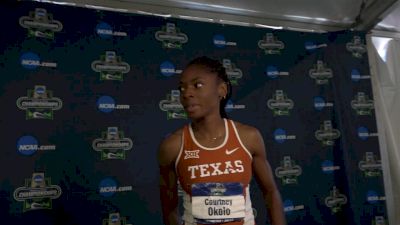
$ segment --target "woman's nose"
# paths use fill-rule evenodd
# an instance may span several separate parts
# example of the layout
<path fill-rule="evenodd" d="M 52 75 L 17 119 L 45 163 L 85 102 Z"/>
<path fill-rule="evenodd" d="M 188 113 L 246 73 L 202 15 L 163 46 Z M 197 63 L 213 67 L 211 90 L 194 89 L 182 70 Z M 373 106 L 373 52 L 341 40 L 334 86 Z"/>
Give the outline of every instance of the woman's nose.
<path fill-rule="evenodd" d="M 185 98 L 193 97 L 193 95 L 194 93 L 192 88 L 188 87 L 186 88 L 184 88 L 186 89 L 182 91 L 181 94 L 182 97 Z"/>

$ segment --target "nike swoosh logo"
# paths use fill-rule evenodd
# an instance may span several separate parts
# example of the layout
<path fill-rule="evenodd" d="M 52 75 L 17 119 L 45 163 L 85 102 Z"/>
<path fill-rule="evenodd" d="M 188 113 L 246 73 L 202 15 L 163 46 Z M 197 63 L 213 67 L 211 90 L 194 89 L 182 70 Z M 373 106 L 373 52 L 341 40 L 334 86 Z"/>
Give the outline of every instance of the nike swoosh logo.
<path fill-rule="evenodd" d="M 237 148 L 230 150 L 226 149 L 226 154 L 229 155 L 233 153 L 240 148 L 238 146 Z"/>

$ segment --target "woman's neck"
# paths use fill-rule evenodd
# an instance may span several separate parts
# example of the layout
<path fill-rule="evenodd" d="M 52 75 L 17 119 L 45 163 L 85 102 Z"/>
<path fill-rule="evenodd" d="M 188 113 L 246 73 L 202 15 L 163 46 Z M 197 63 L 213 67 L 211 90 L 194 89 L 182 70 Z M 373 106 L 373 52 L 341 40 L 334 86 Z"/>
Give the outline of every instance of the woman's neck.
<path fill-rule="evenodd" d="M 193 131 L 198 138 L 205 139 L 214 140 L 225 136 L 225 123 L 224 119 L 219 116 L 218 117 L 214 117 L 214 118 L 210 117 L 192 121 L 192 127 Z"/>

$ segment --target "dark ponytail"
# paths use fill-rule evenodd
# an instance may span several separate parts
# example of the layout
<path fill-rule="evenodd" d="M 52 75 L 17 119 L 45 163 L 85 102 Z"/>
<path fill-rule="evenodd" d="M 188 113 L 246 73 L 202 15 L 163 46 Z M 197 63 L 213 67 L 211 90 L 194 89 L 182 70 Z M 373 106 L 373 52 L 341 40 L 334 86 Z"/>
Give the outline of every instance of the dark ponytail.
<path fill-rule="evenodd" d="M 218 60 L 215 60 L 205 56 L 201 56 L 192 60 L 187 66 L 187 67 L 191 65 L 200 65 L 205 67 L 209 69 L 211 73 L 216 73 L 219 78 L 225 83 L 226 83 L 228 89 L 227 91 L 227 95 L 223 97 L 220 101 L 220 114 L 222 118 L 228 118 L 225 108 L 226 105 L 231 96 L 232 92 L 232 86 L 230 81 L 227 75 L 225 68 Z"/>

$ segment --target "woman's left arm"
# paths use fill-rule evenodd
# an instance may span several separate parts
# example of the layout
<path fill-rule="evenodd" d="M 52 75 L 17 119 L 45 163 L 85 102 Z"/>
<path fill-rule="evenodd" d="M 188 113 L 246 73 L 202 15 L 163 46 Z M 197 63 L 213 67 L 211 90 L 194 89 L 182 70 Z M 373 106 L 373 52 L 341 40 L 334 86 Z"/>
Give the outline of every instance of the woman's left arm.
<path fill-rule="evenodd" d="M 272 225 L 285 225 L 286 223 L 285 216 L 283 210 L 283 204 L 280 195 L 279 191 L 276 186 L 271 168 L 266 158 L 266 154 L 264 142 L 262 136 L 259 131 L 255 128 L 251 127 L 247 127 L 244 135 L 245 137 L 245 145 L 249 150 L 253 156 L 253 160 L 252 164 L 253 174 L 263 194 L 263 196 Z"/>

